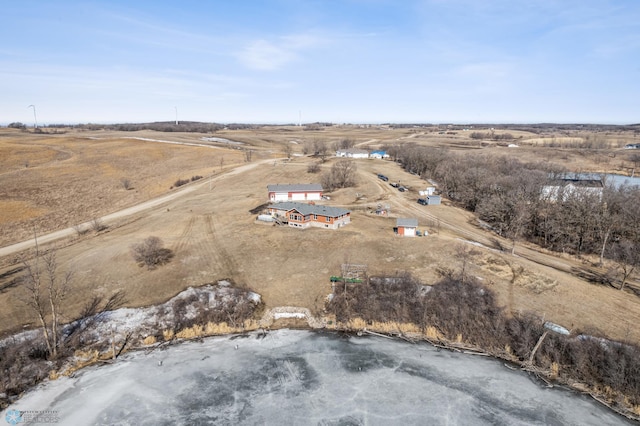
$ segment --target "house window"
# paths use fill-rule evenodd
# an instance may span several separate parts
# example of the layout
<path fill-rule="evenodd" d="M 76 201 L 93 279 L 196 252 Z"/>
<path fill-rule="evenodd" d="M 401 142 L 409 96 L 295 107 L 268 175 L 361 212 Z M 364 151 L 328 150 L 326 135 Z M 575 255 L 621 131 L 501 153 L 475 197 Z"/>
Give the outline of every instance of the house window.
<path fill-rule="evenodd" d="M 326 222 L 330 222 L 331 220 L 331 218 L 327 216 L 326 218 L 325 216 Z"/>
<path fill-rule="evenodd" d="M 312 215 L 314 216 L 314 220 L 318 221 L 317 220 L 317 214 Z"/>

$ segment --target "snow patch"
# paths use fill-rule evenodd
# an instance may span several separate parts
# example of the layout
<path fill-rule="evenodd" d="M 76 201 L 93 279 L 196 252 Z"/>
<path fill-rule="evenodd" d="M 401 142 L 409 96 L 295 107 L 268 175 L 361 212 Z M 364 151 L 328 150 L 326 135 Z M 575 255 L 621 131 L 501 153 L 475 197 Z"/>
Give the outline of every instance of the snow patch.
<path fill-rule="evenodd" d="M 274 319 L 287 318 L 298 318 L 303 319 L 307 316 L 303 313 L 287 312 L 275 312 L 274 315 Z"/>

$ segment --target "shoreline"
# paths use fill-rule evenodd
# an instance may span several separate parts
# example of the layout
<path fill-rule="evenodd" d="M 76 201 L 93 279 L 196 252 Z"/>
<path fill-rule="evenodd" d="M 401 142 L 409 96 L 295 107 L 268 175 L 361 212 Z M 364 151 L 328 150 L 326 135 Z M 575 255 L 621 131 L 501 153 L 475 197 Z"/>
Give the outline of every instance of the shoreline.
<path fill-rule="evenodd" d="M 323 321 L 329 326 L 316 327 L 300 324 L 292 326 L 287 324 L 288 321 L 276 320 L 268 326 L 262 327 L 254 320 L 255 328 L 231 329 L 224 323 L 220 324 L 221 328 L 227 328 L 229 332 L 224 333 L 192 335 L 188 332 L 184 333 L 186 329 L 172 335 L 170 339 L 146 344 L 141 340 L 131 346 L 123 348 L 114 359 L 109 351 L 100 353 L 96 351 L 88 352 L 92 357 L 83 360 L 76 357 L 76 364 L 65 363 L 60 370 L 51 370 L 48 380 L 55 380 L 64 376 L 72 376 L 77 372 L 88 367 L 117 363 L 118 356 L 130 352 L 142 352 L 146 355 L 157 350 L 163 350 L 169 346 L 201 341 L 208 338 L 225 337 L 232 339 L 245 338 L 255 334 L 257 338 L 264 338 L 272 331 L 287 329 L 299 330 L 317 333 L 333 333 L 346 335 L 350 337 L 371 337 L 384 338 L 412 344 L 427 344 L 433 347 L 466 355 L 487 357 L 503 363 L 504 367 L 514 371 L 522 371 L 534 376 L 536 380 L 544 384 L 549 388 L 558 388 L 588 396 L 618 415 L 633 421 L 640 421 L 640 416 L 629 408 L 616 406 L 614 401 L 607 401 L 607 395 L 579 382 L 571 383 L 553 376 L 552 372 L 539 368 L 504 354 L 493 353 L 482 348 L 430 335 L 428 327 L 427 333 L 413 332 L 402 332 L 403 328 L 416 327 L 411 324 L 395 324 L 399 327 L 394 331 L 385 330 L 386 327 L 376 327 L 375 323 L 371 328 L 349 327 L 345 324 L 337 324 L 324 316 Z M 12 403 L 19 400 L 27 392 L 36 388 L 41 382 L 26 390 Z M 204 331 L 205 327 L 196 325 L 194 327 Z"/>

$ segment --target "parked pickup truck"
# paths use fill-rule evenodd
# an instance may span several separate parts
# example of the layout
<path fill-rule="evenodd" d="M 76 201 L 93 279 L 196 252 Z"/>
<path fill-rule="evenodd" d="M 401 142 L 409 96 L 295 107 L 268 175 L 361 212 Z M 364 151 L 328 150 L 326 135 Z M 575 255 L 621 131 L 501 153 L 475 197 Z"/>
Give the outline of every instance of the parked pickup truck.
<path fill-rule="evenodd" d="M 420 198 L 417 200 L 418 204 L 425 205 L 429 204 L 428 203 L 427 199 L 421 198 Z"/>

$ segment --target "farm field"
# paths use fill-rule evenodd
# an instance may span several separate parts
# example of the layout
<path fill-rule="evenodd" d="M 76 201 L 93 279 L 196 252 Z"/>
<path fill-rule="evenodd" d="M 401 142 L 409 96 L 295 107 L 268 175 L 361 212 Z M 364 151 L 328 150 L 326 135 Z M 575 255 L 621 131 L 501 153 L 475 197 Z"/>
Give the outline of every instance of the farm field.
<path fill-rule="evenodd" d="M 75 275 L 65 314 L 71 320 L 93 295 L 109 295 L 124 289 L 130 307 L 160 303 L 186 288 L 226 278 L 261 294 L 267 307 L 300 306 L 319 314 L 331 289 L 330 276 L 338 274 L 342 263 L 366 264 L 371 275 L 410 272 L 428 284 L 437 281 L 441 270 L 461 267 L 456 253 L 461 245 L 473 248 L 470 271 L 496 292 L 504 307 L 514 311 L 532 310 L 569 329 L 598 329 L 613 338 L 640 342 L 640 333 L 634 325 L 640 317 L 640 302 L 635 295 L 592 284 L 567 271 L 584 266 L 581 261 L 521 246 L 516 257 L 492 248 L 496 237 L 479 228 L 471 214 L 448 204 L 426 207 L 416 204 L 417 190 L 425 184 L 419 177 L 407 173 L 392 161 L 358 160 L 357 186 L 332 192 L 327 204 L 349 208 L 352 212 L 352 223 L 336 231 L 317 229 L 302 230 L 256 224 L 252 210 L 267 202 L 266 184 L 319 182 L 320 175 L 306 172 L 309 165 L 319 160 L 301 154 L 305 141 L 321 138 L 329 143 L 352 137 L 357 147 L 378 148 L 388 144 L 415 143 L 464 150 L 483 150 L 486 155 L 512 155 L 531 160 L 556 161 L 572 170 L 623 172 L 626 153 L 621 148 L 634 134 L 611 136 L 612 148 L 580 153 L 574 149 L 544 147 L 538 134 L 524 134 L 519 148 L 479 144 L 465 134 L 445 135 L 423 129 L 339 128 L 309 131 L 291 127 L 252 130 L 223 130 L 212 136 L 244 143 L 240 147 L 219 142 L 202 142 L 203 134 L 144 132 L 75 132 L 39 135 L 2 129 L 0 140 L 0 223 L 1 247 L 33 237 L 34 229 L 39 235 L 73 226 L 174 191 L 177 196 L 162 204 L 107 223 L 107 230 L 68 237 L 55 243 L 61 270 L 73 270 Z M 31 315 L 19 301 L 21 289 L 16 279 L 21 265 L 16 253 L 0 259 L 0 332 L 7 333 L 33 324 Z M 176 254 L 171 262 L 151 272 L 137 266 L 130 255 L 130 245 L 156 235 Z M 415 217 L 429 236 L 421 238 L 398 238 L 393 232 L 396 217 Z M 180 195 L 180 189 L 169 189 L 176 180 L 198 175 L 205 178 L 185 185 L 191 191 Z M 375 176 L 381 172 L 411 189 L 402 194 Z M 373 214 L 378 205 L 389 206 L 389 218 Z M 511 264 L 524 267 L 512 286 Z M 329 157 L 320 167 L 327 171 L 335 160 Z M 129 178 L 133 189 L 125 189 L 121 179 Z M 210 146 L 170 144 L 157 141 L 167 141 Z M 285 156 L 286 147 L 291 147 L 291 159 Z M 527 137 L 537 142 L 526 144 Z"/>

